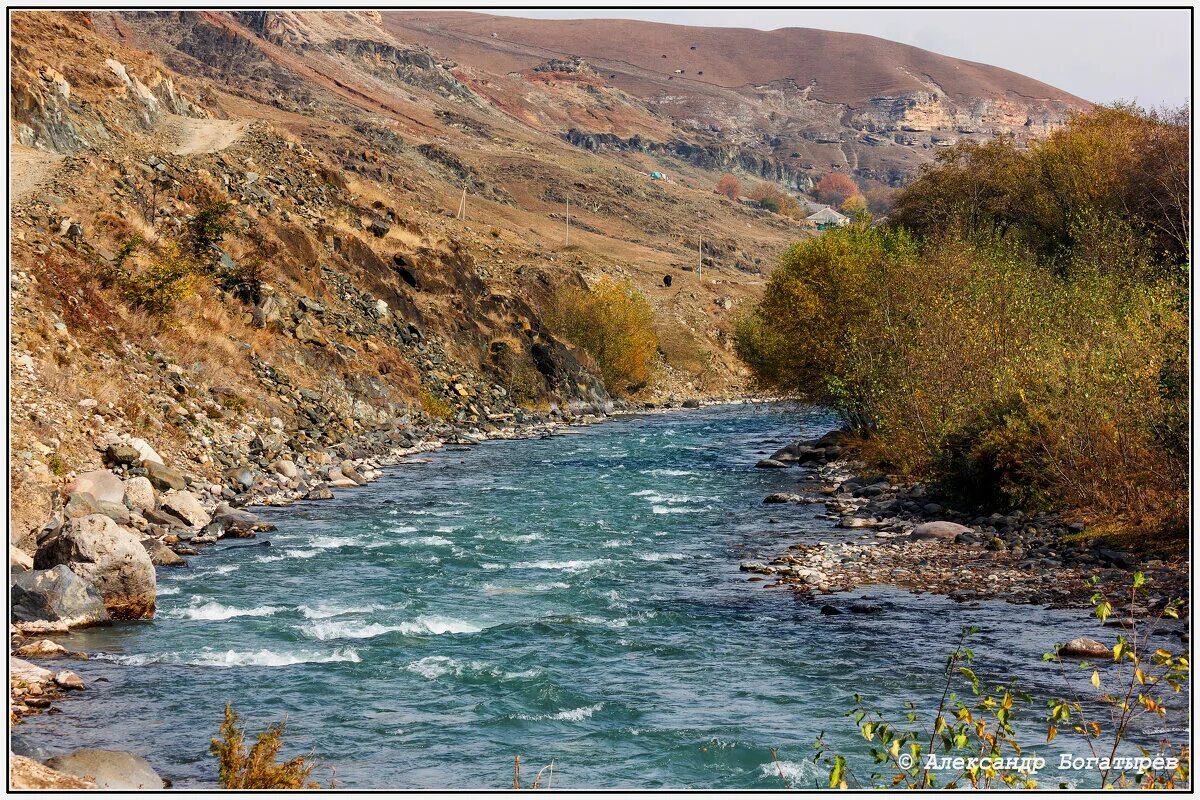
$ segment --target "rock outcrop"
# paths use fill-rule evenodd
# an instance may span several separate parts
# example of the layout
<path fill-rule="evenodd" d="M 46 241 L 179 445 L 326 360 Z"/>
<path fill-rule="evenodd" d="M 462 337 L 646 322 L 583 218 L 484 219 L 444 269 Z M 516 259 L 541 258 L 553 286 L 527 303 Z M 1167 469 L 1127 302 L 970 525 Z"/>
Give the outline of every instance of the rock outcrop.
<path fill-rule="evenodd" d="M 150 618 L 154 615 L 156 600 L 156 584 L 154 567 L 138 536 L 118 525 L 109 517 L 97 514 L 66 522 L 58 533 L 42 544 L 35 556 L 35 566 L 42 570 L 64 565 L 97 589 L 111 617 L 116 620 Z"/>

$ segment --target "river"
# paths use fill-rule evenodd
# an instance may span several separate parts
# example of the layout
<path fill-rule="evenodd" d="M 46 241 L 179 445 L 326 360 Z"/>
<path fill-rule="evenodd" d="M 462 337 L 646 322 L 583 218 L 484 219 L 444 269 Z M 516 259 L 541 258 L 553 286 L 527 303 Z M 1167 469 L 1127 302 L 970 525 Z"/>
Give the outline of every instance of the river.
<path fill-rule="evenodd" d="M 771 558 L 790 543 L 852 534 L 832 528 L 821 505 L 771 507 L 761 502 L 771 492 L 795 490 L 800 470 L 754 470 L 754 461 L 788 441 L 825 432 L 835 421 L 821 410 L 785 404 L 725 406 L 628 418 L 541 440 L 505 441 L 439 451 L 427 462 L 396 466 L 369 488 L 339 491 L 335 500 L 264 511 L 279 529 L 263 535 L 272 546 L 226 549 L 223 541 L 178 570 L 160 569 L 158 618 L 75 634 L 62 643 L 91 653 L 91 660 L 71 665 L 90 683 L 87 691 L 60 702 L 61 714 L 32 717 L 18 727 L 18 747 L 44 756 L 86 745 L 142 752 L 178 788 L 213 787 L 217 767 L 207 749 L 228 700 L 255 732 L 287 714 L 286 750 L 335 765 L 338 784 L 347 788 L 503 788 L 510 784 L 513 756 L 521 755 L 527 775 L 553 759 L 555 787 L 781 788 L 783 781 L 811 787 L 822 775 L 811 763 L 813 741 L 822 730 L 834 748 L 861 754 L 865 744 L 846 715 L 855 691 L 896 716 L 907 699 L 926 709 L 936 703 L 942 664 L 964 624 L 982 627 L 974 642 L 980 674 L 1016 678 L 1039 698 L 1059 690 L 1057 670 L 1039 659 L 1057 641 L 1102 632 L 1085 613 L 991 602 L 966 604 L 879 587 L 863 592 L 884 610 L 870 615 L 821 616 L 818 605 L 747 580 L 739 561 Z M 1029 730 L 1037 732 L 1040 704 L 1030 714 Z"/>

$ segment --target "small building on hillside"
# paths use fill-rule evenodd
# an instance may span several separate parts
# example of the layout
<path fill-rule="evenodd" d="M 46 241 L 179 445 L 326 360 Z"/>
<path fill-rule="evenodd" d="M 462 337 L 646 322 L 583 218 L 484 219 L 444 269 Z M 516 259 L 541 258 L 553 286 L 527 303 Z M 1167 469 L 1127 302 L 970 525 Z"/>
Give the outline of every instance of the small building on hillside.
<path fill-rule="evenodd" d="M 841 227 L 849 224 L 850 220 L 848 216 L 844 215 L 830 207 L 826 207 L 812 214 L 806 218 L 808 222 L 815 224 L 816 228 L 821 231 L 836 227 Z"/>

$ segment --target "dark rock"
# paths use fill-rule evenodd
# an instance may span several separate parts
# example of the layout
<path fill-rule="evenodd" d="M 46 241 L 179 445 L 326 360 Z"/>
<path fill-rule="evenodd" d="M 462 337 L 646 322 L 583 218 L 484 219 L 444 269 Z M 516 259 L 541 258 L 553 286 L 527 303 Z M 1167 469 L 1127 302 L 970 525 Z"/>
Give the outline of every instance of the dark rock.
<path fill-rule="evenodd" d="M 787 468 L 791 465 L 770 458 L 766 458 L 757 462 L 755 466 L 758 468 Z"/>
<path fill-rule="evenodd" d="M 64 563 L 47 569 L 10 574 L 11 594 L 11 614 L 14 621 L 32 622 L 36 621 L 59 622 L 71 628 L 110 623 L 111 619 L 100 593 L 95 587 L 73 572 Z"/>
<path fill-rule="evenodd" d="M 106 463 L 114 466 L 129 465 L 140 465 L 142 461 L 141 453 L 137 449 L 130 445 L 124 444 L 114 444 L 108 446 L 105 451 L 104 458 Z"/>
<path fill-rule="evenodd" d="M 156 489 L 160 491 L 175 490 L 186 490 L 186 480 L 181 472 L 156 462 L 148 461 L 143 463 L 147 471 L 147 476 Z"/>

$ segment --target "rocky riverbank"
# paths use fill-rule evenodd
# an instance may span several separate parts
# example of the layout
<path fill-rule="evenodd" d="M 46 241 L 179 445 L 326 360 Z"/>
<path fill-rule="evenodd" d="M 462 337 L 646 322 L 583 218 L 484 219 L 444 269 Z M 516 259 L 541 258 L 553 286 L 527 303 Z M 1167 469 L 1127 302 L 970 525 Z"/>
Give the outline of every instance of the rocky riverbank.
<path fill-rule="evenodd" d="M 61 667 L 67 659 L 87 659 L 86 653 L 70 653 L 53 638 L 84 627 L 155 616 L 157 571 L 185 569 L 203 559 L 207 548 L 224 539 L 258 538 L 258 544 L 270 545 L 265 534 L 273 527 L 249 510 L 256 505 L 280 506 L 301 501 L 319 501 L 377 480 L 388 466 L 414 462 L 414 457 L 447 446 L 470 446 L 490 440 L 545 437 L 564 433 L 567 426 L 597 424 L 615 415 L 701 406 L 700 401 L 688 401 L 654 409 L 644 406 L 581 414 L 531 414 L 520 424 L 457 425 L 442 423 L 407 428 L 321 449 L 298 452 L 285 448 L 271 452 L 260 449 L 239 467 L 227 470 L 220 483 L 195 476 L 186 465 L 168 465 L 146 441 L 126 436 L 106 436 L 96 442 L 107 468 L 70 474 L 54 500 L 54 509 L 46 523 L 10 548 L 12 615 L 10 631 L 12 724 L 25 716 L 57 712 L 68 691 L 86 689 L 86 660 L 77 668 L 83 677 Z M 34 782 L 45 771 L 34 761 L 27 778 Z M 109 789 L 134 788 L 118 782 L 105 784 Z"/>
<path fill-rule="evenodd" d="M 847 460 L 844 436 L 837 432 L 816 440 L 791 444 L 757 463 L 760 469 L 794 469 L 800 476 L 796 493 L 773 493 L 764 502 L 780 504 L 779 519 L 784 519 L 791 504 L 823 504 L 831 528 L 814 533 L 814 541 L 797 542 L 768 563 L 748 562 L 740 567 L 771 588 L 789 588 L 824 605 L 825 613 L 864 612 L 871 604 L 840 604 L 837 594 L 884 583 L 919 592 L 934 592 L 961 602 L 992 599 L 1057 607 L 1090 607 L 1098 589 L 1114 599 L 1127 596 L 1133 572 L 1142 572 L 1149 580 L 1149 595 L 1134 606 L 1116 600 L 1111 625 L 1130 626 L 1135 619 L 1156 615 L 1173 598 L 1184 598 L 1183 615 L 1188 610 L 1188 564 L 1185 560 L 1155 553 L 1136 554 L 1115 550 L 1089 538 L 1084 525 L 1050 513 L 1026 514 L 1022 512 L 971 514 L 945 507 L 921 484 L 893 484 L 886 476 L 869 474 L 862 463 Z M 1180 635 L 1185 636 L 1186 626 L 1178 625 Z M 1094 577 L 1098 584 L 1084 583 Z"/>

